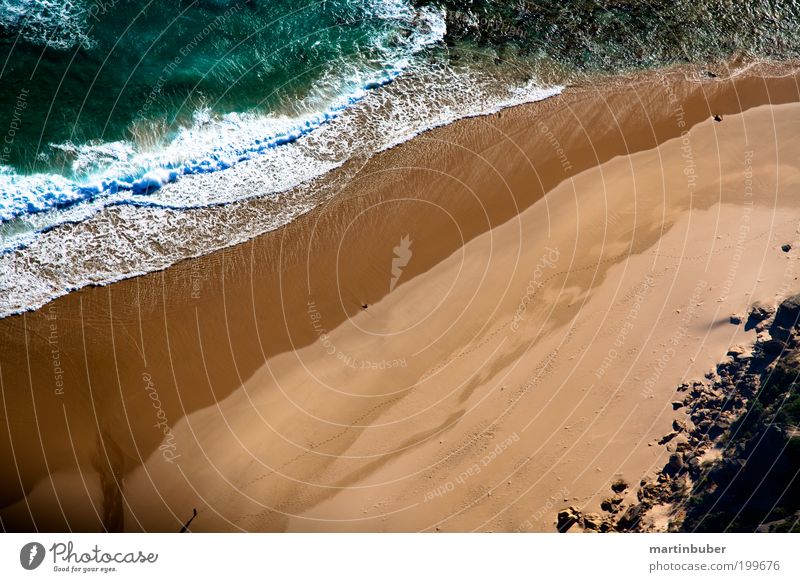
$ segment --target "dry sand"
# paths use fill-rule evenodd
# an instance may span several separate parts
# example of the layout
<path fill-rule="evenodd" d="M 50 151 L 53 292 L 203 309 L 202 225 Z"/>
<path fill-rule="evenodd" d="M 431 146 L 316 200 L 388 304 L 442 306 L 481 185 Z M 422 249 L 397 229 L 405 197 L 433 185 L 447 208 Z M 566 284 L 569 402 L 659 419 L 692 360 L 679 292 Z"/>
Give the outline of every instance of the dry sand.
<path fill-rule="evenodd" d="M 7 530 L 176 530 L 198 509 L 192 531 L 555 531 L 555 513 L 567 504 L 594 512 L 619 476 L 633 484 L 662 467 L 669 453 L 655 442 L 671 428 L 676 385 L 710 371 L 732 345 L 754 341 L 753 335 L 728 321 L 755 300 L 770 302 L 799 290 L 800 122 L 797 78 L 745 74 L 733 80 L 685 81 L 681 72 L 570 90 L 559 98 L 440 128 L 373 158 L 329 205 L 249 243 L 128 281 L 71 293 L 32 313 L 0 320 L 0 378 L 2 382 L 0 519 Z"/>

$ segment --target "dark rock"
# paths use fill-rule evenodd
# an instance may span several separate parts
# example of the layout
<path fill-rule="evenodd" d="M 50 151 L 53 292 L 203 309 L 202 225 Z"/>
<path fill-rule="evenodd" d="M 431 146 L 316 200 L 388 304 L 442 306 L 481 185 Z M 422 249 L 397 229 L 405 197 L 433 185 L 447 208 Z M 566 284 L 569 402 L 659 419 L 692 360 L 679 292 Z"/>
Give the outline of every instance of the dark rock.
<path fill-rule="evenodd" d="M 785 244 L 781 246 L 781 250 L 786 253 L 788 253 L 792 248 L 791 244 Z"/>
<path fill-rule="evenodd" d="M 557 528 L 560 533 L 565 533 L 576 523 L 580 520 L 581 516 L 580 512 L 574 507 L 571 506 L 566 509 L 558 512 L 557 517 Z"/>
<path fill-rule="evenodd" d="M 583 515 L 582 522 L 584 528 L 588 530 L 595 531 L 599 530 L 601 526 L 603 520 L 598 514 L 592 513 L 587 514 Z"/>
<path fill-rule="evenodd" d="M 797 325 L 800 318 L 800 293 L 783 301 L 777 309 L 773 323 L 770 329 L 770 333 L 773 339 L 784 341 L 788 340 L 792 331 Z"/>
<path fill-rule="evenodd" d="M 742 318 L 740 315 L 736 314 L 731 314 L 729 317 L 729 322 L 732 324 L 738 325 L 742 323 Z"/>
<path fill-rule="evenodd" d="M 760 322 L 770 318 L 775 314 L 775 308 L 761 301 L 757 301 L 750 306 L 750 312 L 747 317 L 747 325 L 751 327 Z"/>
<path fill-rule="evenodd" d="M 673 401 L 672 404 L 673 410 L 677 410 L 683 407 L 686 404 L 682 401 Z"/>
<path fill-rule="evenodd" d="M 629 508 L 617 522 L 617 529 L 620 531 L 630 531 L 638 527 L 644 515 L 646 508 L 642 505 L 636 505 Z"/>
<path fill-rule="evenodd" d="M 719 398 L 725 395 L 725 391 L 722 386 L 710 386 L 708 390 L 708 395 L 715 398 Z"/>
<path fill-rule="evenodd" d="M 662 486 L 663 486 L 664 481 L 669 478 L 663 474 L 659 474 L 657 478 L 657 483 L 648 483 L 642 486 L 637 492 L 637 499 L 643 503 L 650 503 L 657 502 L 661 497 Z"/>
<path fill-rule="evenodd" d="M 663 436 L 658 442 L 659 445 L 663 445 L 667 443 L 679 434 L 676 432 L 671 432 L 666 435 Z"/>
<path fill-rule="evenodd" d="M 692 448 L 688 437 L 684 434 L 680 434 L 674 441 L 675 450 L 679 452 L 690 450 Z"/>
<path fill-rule="evenodd" d="M 687 461 L 687 466 L 689 474 L 695 479 L 697 478 L 700 472 L 700 461 L 698 457 L 693 457 Z"/>
<path fill-rule="evenodd" d="M 675 453 L 670 456 L 669 460 L 664 469 L 664 473 L 671 476 L 676 475 L 685 467 L 682 455 L 679 453 Z"/>
<path fill-rule="evenodd" d="M 624 491 L 628 488 L 628 484 L 622 479 L 618 479 L 612 483 L 611 488 L 615 493 L 620 493 Z"/>
<path fill-rule="evenodd" d="M 601 509 L 608 512 L 613 513 L 617 513 L 623 500 L 622 496 L 615 496 L 608 498 L 604 499 L 601 503 Z"/>
<path fill-rule="evenodd" d="M 771 339 L 763 342 L 759 345 L 761 350 L 763 354 L 772 358 L 776 357 L 785 347 L 785 341 L 777 339 Z M 788 338 L 788 332 L 784 334 Z M 781 333 L 783 336 L 783 332 L 778 332 Z"/>
<path fill-rule="evenodd" d="M 734 400 L 732 397 L 728 397 L 724 399 L 718 399 L 712 402 L 711 403 L 715 409 L 719 409 L 720 413 L 718 420 L 729 420 L 731 415 L 731 411 L 734 406 Z"/>
<path fill-rule="evenodd" d="M 664 501 L 669 501 L 677 497 L 681 497 L 686 490 L 688 484 L 685 477 L 681 477 L 672 481 L 670 484 L 670 492 L 671 494 L 670 499 Z"/>
<path fill-rule="evenodd" d="M 723 419 L 719 420 L 710 426 L 708 430 L 708 435 L 712 440 L 717 438 L 723 434 L 730 426 L 730 422 Z"/>
<path fill-rule="evenodd" d="M 716 114 L 718 115 L 714 115 L 713 118 L 715 122 L 721 122 L 723 118 L 721 117 L 723 116 Z"/>
<path fill-rule="evenodd" d="M 607 519 L 605 519 L 601 524 L 600 528 L 600 532 L 604 533 L 608 533 L 609 532 L 614 531 L 614 527 L 613 522 Z"/>
<path fill-rule="evenodd" d="M 691 432 L 693 427 L 692 427 L 690 422 L 685 420 L 679 419 L 675 419 L 672 424 L 673 429 L 678 432 Z"/>

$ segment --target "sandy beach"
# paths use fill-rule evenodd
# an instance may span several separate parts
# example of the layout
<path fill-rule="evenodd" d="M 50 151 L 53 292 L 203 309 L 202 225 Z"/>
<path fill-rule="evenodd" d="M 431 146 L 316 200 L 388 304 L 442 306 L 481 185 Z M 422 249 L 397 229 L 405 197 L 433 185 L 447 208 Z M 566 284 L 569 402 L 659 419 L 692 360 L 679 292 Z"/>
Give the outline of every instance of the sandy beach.
<path fill-rule="evenodd" d="M 657 442 L 685 412 L 672 406 L 679 383 L 702 378 L 735 346 L 752 344 L 757 333 L 730 322 L 758 300 L 772 305 L 800 290 L 800 169 L 800 88 L 795 75 L 753 71 L 730 78 L 689 78 L 680 70 L 569 88 L 558 97 L 437 128 L 370 159 L 331 201 L 282 228 L 235 247 L 122 282 L 77 290 L 32 312 L 0 320 L 0 461 L 5 478 L 0 493 L 0 524 L 11 531 L 178 531 L 197 509 L 191 531 L 556 531 L 556 513 L 568 505 L 596 513 L 617 479 L 633 485 L 662 468 L 671 451 Z M 656 528 L 665 528 L 670 515 L 652 516 Z"/>

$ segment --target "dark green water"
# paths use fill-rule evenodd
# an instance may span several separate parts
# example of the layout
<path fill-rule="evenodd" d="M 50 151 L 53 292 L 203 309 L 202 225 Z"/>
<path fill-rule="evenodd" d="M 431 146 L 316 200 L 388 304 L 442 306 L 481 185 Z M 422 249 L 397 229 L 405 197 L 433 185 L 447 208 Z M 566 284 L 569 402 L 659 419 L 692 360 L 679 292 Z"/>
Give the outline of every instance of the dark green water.
<path fill-rule="evenodd" d="M 294 1 L 288 0 L 79 0 L 58 3 L 37 0 L 0 0 L 0 129 L 13 125 L 21 91 L 26 105 L 25 118 L 1 162 L 25 173 L 57 170 L 69 174 L 70 152 L 48 145 L 129 139 L 156 140 L 189 123 L 194 112 L 204 107 L 222 113 L 233 111 L 290 112 L 314 106 L 313 100 L 341 90 L 342 78 L 389 64 L 410 33 L 412 23 L 386 16 L 404 9 L 401 1 L 357 0 Z M 796 58 L 800 53 L 800 2 L 707 0 L 643 1 L 413 0 L 413 5 L 445 7 L 449 45 L 468 40 L 496 50 L 500 56 L 513 54 L 556 63 L 562 71 L 607 72 L 732 58 Z"/>
<path fill-rule="evenodd" d="M 448 41 L 455 45 L 459 40 L 470 39 L 502 51 L 511 48 L 529 56 L 544 57 L 558 63 L 566 70 L 590 72 L 613 72 L 683 63 L 703 64 L 733 58 L 784 59 L 800 57 L 800 2 L 767 0 L 535 0 L 413 0 L 416 6 L 440 6 L 447 9 Z"/>
<path fill-rule="evenodd" d="M 322 99 L 327 90 L 336 93 L 347 76 L 379 69 L 390 62 L 408 31 L 398 19 L 388 18 L 380 2 L 349 0 L 302 2 L 287 0 L 152 0 L 148 2 L 127 0 L 73 0 L 74 6 L 59 14 L 32 0 L 1 0 L 0 25 L 0 128 L 10 127 L 20 92 L 27 90 L 25 115 L 4 163 L 26 172 L 51 170 L 54 166 L 68 172 L 69 155 L 59 161 L 60 150 L 49 149 L 48 144 L 81 144 L 91 140 L 154 139 L 187 122 L 198 108 L 208 107 L 215 112 L 284 111 L 313 108 L 315 99 Z"/>
<path fill-rule="evenodd" d="M 454 120 L 556 95 L 567 84 L 602 76 L 687 63 L 716 70 L 762 60 L 786 61 L 800 58 L 800 1 L 664 0 L 634 1 L 608 0 L 318 0 L 0 0 L 0 313 L 17 312 L 91 282 L 105 282 L 166 267 L 172 262 L 239 242 L 284 223 L 308 208 L 301 200 L 270 217 L 261 215 L 232 229 L 193 210 L 219 207 L 239 220 L 238 203 L 289 191 L 349 162 L 406 140 L 422 131 Z M 24 277 L 5 276 L 27 256 L 43 268 L 24 271 Z M 128 218 L 124 228 L 116 226 L 117 209 Z M 87 239 L 98 252 L 85 261 Z"/>
<path fill-rule="evenodd" d="M 550 63 L 563 74 L 616 72 L 682 63 L 701 63 L 738 57 L 785 59 L 800 56 L 800 2 L 707 0 L 645 1 L 412 0 L 329 0 L 314 2 L 283 0 L 80 0 L 65 2 L 37 0 L 0 0 L 0 128 L 15 127 L 13 143 L 0 152 L 0 163 L 24 174 L 45 171 L 73 175 L 74 145 L 131 140 L 149 147 L 171 137 L 177 128 L 189 125 L 195 112 L 206 108 L 217 113 L 253 111 L 294 114 L 320 106 L 325 99 L 342 91 L 346 80 L 378 71 L 400 58 L 415 23 L 410 4 L 446 9 L 447 43 L 457 50 L 465 43 L 477 43 L 503 57 Z M 18 122 L 20 97 L 25 108 L 23 123 Z"/>

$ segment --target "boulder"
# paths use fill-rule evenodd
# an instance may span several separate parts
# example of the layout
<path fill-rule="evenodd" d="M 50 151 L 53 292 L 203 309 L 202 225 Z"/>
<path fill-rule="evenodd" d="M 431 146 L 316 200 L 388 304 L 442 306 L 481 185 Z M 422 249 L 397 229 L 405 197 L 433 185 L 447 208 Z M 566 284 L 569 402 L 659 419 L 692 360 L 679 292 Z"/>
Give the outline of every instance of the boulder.
<path fill-rule="evenodd" d="M 698 457 L 693 457 L 687 461 L 687 467 L 690 475 L 695 479 L 699 476 L 700 472 L 700 461 Z"/>
<path fill-rule="evenodd" d="M 731 347 L 726 354 L 731 357 L 734 361 L 748 358 L 752 356 L 752 350 L 740 345 Z"/>
<path fill-rule="evenodd" d="M 680 453 L 675 453 L 670 456 L 668 463 L 664 466 L 664 474 L 672 476 L 677 475 L 685 467 L 683 457 Z"/>
<path fill-rule="evenodd" d="M 678 434 L 677 432 L 673 431 L 663 436 L 658 442 L 659 445 L 663 445 L 667 443 L 677 436 Z"/>
<path fill-rule="evenodd" d="M 604 499 L 601 503 L 601 509 L 608 512 L 613 513 L 617 513 L 623 500 L 622 496 L 615 496 Z"/>
<path fill-rule="evenodd" d="M 711 439 L 716 439 L 724 433 L 730 426 L 730 422 L 724 419 L 719 419 L 713 424 L 709 427 L 708 434 Z"/>
<path fill-rule="evenodd" d="M 637 498 L 640 502 L 649 503 L 656 501 L 660 498 L 661 483 L 663 483 L 666 477 L 662 474 L 658 474 L 657 483 L 647 483 L 640 487 L 640 488 L 637 492 Z"/>
<path fill-rule="evenodd" d="M 686 451 L 691 449 L 690 441 L 688 436 L 684 434 L 680 434 L 673 441 L 676 451 L 681 452 Z"/>
<path fill-rule="evenodd" d="M 672 425 L 673 429 L 677 432 L 692 432 L 693 428 L 692 424 L 689 420 L 675 419 Z"/>
<path fill-rule="evenodd" d="M 646 510 L 643 505 L 636 505 L 629 508 L 617 522 L 617 529 L 620 531 L 631 531 L 639 526 Z"/>
<path fill-rule="evenodd" d="M 792 332 L 797 325 L 800 318 L 800 294 L 788 298 L 781 303 L 776 312 L 774 320 L 770 329 L 771 336 L 775 339 L 783 341 L 788 340 Z"/>
<path fill-rule="evenodd" d="M 583 515 L 582 522 L 583 527 L 587 530 L 594 531 L 598 531 L 601 527 L 603 520 L 599 514 L 593 513 L 588 513 Z"/>
<path fill-rule="evenodd" d="M 571 506 L 566 509 L 559 511 L 557 515 L 557 530 L 561 533 L 565 533 L 576 523 L 581 519 L 581 513 L 574 507 Z"/>
<path fill-rule="evenodd" d="M 773 359 L 779 355 L 783 351 L 786 346 L 785 342 L 789 335 L 789 330 L 781 329 L 776 330 L 774 327 L 770 330 L 785 339 L 779 339 L 775 338 L 763 341 L 759 344 L 762 352 L 769 360 Z"/>
<path fill-rule="evenodd" d="M 620 493 L 626 490 L 628 486 L 627 482 L 620 478 L 616 480 L 612 483 L 611 488 L 615 493 Z"/>
<path fill-rule="evenodd" d="M 670 484 L 670 491 L 671 493 L 670 498 L 681 497 L 679 498 L 684 498 L 687 491 L 688 486 L 688 482 L 685 475 L 674 480 Z M 664 500 L 669 502 L 669 499 Z"/>

